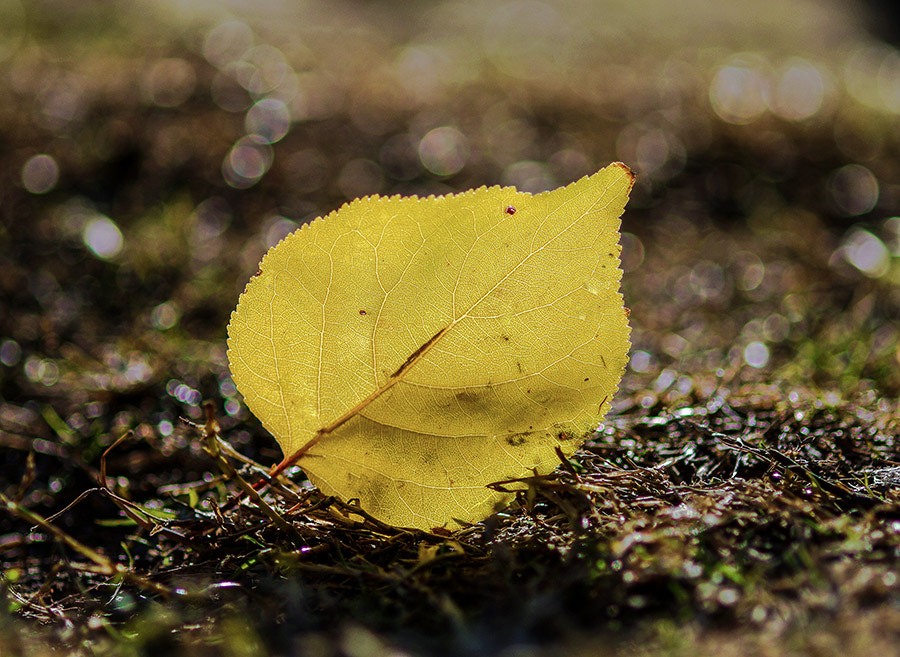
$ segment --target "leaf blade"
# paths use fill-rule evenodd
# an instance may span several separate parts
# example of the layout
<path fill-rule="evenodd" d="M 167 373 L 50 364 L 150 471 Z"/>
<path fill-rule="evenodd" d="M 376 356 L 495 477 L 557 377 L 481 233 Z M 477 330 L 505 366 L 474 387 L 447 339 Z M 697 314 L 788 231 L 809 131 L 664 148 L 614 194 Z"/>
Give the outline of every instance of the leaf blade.
<path fill-rule="evenodd" d="M 356 201 L 291 235 L 263 258 L 260 275 L 251 280 L 229 324 L 229 360 L 234 378 L 251 409 L 279 441 L 286 454 L 308 447 L 302 466 L 326 492 L 360 498 L 367 511 L 389 523 L 427 528 L 453 519 L 474 520 L 502 496 L 484 487 L 492 481 L 552 468 L 559 435 L 581 435 L 599 422 L 620 379 L 629 345 L 627 320 L 618 286 L 618 222 L 634 177 L 623 165 L 612 166 L 561 189 L 533 196 L 510 188 L 485 188 L 438 198 L 370 198 Z"/>

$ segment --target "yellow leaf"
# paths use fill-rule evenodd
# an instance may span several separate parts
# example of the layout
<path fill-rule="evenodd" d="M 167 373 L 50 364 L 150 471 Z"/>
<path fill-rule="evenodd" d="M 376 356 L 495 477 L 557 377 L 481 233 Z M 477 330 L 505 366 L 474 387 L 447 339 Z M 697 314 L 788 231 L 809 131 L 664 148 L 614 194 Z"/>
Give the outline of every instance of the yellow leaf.
<path fill-rule="evenodd" d="M 440 197 L 366 197 L 301 228 L 269 251 L 241 297 L 228 328 L 229 361 L 234 381 L 250 409 L 276 438 L 287 457 L 302 454 L 299 463 L 322 492 L 359 501 L 362 508 L 385 523 L 425 529 L 482 519 L 504 502 L 504 495 L 485 487 L 492 482 L 551 471 L 558 463 L 557 446 L 568 456 L 604 417 L 625 367 L 629 342 L 627 315 L 619 289 L 619 220 L 634 178 L 623 164 L 615 164 L 566 187 L 535 195 L 497 186 Z"/>

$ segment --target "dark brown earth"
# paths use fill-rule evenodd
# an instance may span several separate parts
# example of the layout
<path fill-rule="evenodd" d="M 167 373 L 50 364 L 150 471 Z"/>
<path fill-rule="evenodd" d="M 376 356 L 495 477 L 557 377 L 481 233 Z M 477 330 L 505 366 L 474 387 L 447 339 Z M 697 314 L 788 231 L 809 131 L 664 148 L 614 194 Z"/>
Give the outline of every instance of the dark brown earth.
<path fill-rule="evenodd" d="M 38 2 L 21 11 L 8 4 L 0 44 L 0 491 L 5 509 L 0 516 L 0 654 L 324 655 L 688 655 L 889 655 L 900 638 L 900 460 L 898 429 L 900 278 L 900 53 L 866 33 L 855 5 L 795 5 L 789 17 L 773 6 L 755 16 L 699 5 L 674 18 L 654 4 L 598 16 L 587 3 L 564 11 L 555 3 L 445 4 L 400 10 L 382 3 L 304 5 L 303 22 L 275 2 L 227 24 L 211 10 L 177 14 L 167 5 Z M 572 181 L 618 159 L 640 175 L 623 222 L 624 291 L 633 326 L 631 363 L 606 424 L 552 475 L 498 484 L 518 491 L 516 504 L 482 523 L 445 536 L 389 528 L 310 488 L 296 468 L 257 502 L 234 503 L 240 487 L 233 468 L 251 483 L 282 454 L 243 406 L 226 370 L 225 327 L 238 295 L 267 248 L 301 224 L 365 193 L 443 193 L 497 183 L 535 192 Z M 203 413 L 209 401 L 219 432 Z"/>

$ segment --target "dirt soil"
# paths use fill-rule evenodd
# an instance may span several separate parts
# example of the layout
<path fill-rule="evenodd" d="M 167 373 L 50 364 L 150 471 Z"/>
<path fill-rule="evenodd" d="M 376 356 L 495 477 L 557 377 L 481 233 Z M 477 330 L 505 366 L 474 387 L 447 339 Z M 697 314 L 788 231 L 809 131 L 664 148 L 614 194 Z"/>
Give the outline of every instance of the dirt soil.
<path fill-rule="evenodd" d="M 758 15 L 692 1 L 677 15 L 664 3 L 633 7 L 614 1 L 602 16 L 594 4 L 449 2 L 399 9 L 390 3 L 278 3 L 253 9 L 172 3 L 12 2 L 0 9 L 0 461 L 0 655 L 420 655 L 889 655 L 900 645 L 900 325 L 900 50 L 867 34 L 862 5 L 761 3 Z M 537 192 L 570 182 L 617 159 L 635 168 L 639 180 L 623 219 L 623 286 L 633 328 L 631 362 L 607 421 L 554 474 L 497 484 L 517 492 L 511 507 L 459 532 L 420 533 L 384 526 L 353 506 L 319 494 L 295 467 L 253 499 L 241 491 L 282 458 L 276 443 L 244 407 L 227 370 L 224 326 L 262 254 L 291 230 L 359 195 L 447 193 L 497 183 Z"/>

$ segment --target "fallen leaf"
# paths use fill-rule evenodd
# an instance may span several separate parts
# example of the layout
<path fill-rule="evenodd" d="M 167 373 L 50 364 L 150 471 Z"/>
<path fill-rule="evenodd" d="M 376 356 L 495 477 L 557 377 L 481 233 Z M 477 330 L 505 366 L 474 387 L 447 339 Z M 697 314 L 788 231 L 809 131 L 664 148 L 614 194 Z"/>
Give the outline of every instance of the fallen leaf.
<path fill-rule="evenodd" d="M 534 195 L 508 187 L 483 188 L 440 197 L 368 197 L 354 201 L 296 231 L 268 252 L 242 295 L 228 327 L 229 362 L 235 384 L 251 410 L 278 441 L 288 459 L 296 456 L 311 481 L 325 493 L 360 502 L 361 508 L 385 523 L 425 529 L 482 520 L 509 496 L 485 487 L 495 481 L 551 471 L 559 462 L 556 447 L 570 455 L 603 418 L 623 372 L 629 346 L 627 315 L 619 289 L 619 220 L 634 178 L 629 168 L 617 163 L 563 188 Z"/>

